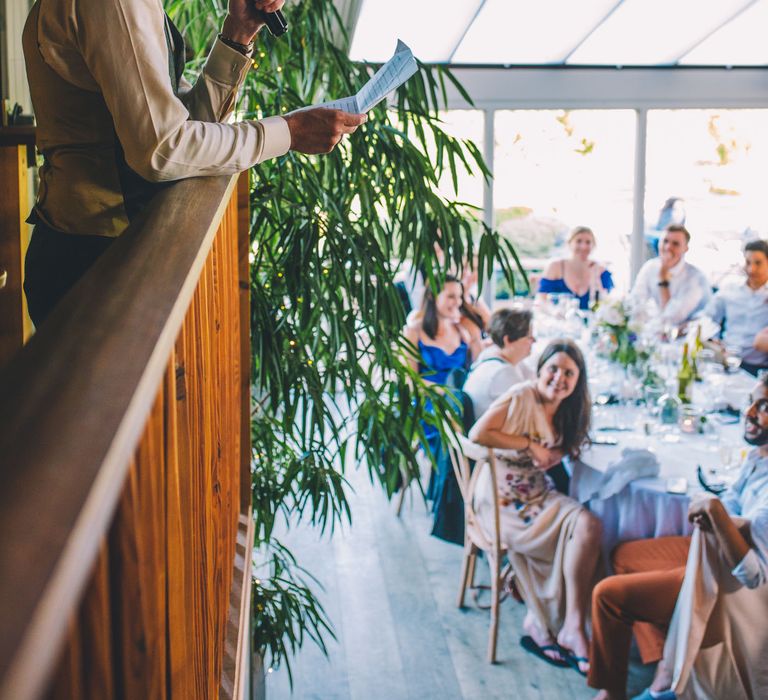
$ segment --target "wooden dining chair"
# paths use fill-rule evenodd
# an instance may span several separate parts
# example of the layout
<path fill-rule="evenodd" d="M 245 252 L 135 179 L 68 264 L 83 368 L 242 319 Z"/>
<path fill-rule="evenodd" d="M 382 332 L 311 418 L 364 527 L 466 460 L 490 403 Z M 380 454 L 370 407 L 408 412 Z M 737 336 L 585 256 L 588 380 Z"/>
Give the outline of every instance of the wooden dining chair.
<path fill-rule="evenodd" d="M 496 497 L 497 489 L 495 457 L 491 449 L 472 442 L 458 432 L 449 444 L 449 453 L 464 502 L 465 524 L 465 541 L 461 572 L 460 585 L 457 604 L 459 608 L 464 608 L 467 589 L 476 589 L 474 580 L 478 552 L 484 552 L 489 562 L 491 603 L 490 604 L 490 625 L 487 656 L 489 663 L 495 663 L 496 657 L 500 603 L 503 598 L 502 587 L 506 575 L 512 573 L 510 567 L 502 570 L 502 561 L 508 549 L 501 541 L 500 530 L 499 505 Z M 490 534 L 481 524 L 474 508 L 474 495 L 479 476 L 485 469 L 489 469 L 493 500 L 492 528 Z M 470 460 L 474 460 L 475 468 L 471 468 Z"/>

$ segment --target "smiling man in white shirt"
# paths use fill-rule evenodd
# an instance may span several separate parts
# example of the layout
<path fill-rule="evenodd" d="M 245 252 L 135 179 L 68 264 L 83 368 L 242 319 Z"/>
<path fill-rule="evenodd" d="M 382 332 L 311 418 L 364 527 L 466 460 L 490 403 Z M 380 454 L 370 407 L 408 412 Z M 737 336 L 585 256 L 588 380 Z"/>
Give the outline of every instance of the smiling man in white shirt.
<path fill-rule="evenodd" d="M 741 367 L 755 376 L 759 369 L 768 368 L 768 298 L 768 241 L 759 239 L 746 244 L 744 252 L 745 259 L 744 268 L 746 278 L 742 284 L 726 287 L 718 291 L 706 308 L 705 313 L 714 323 L 723 328 L 722 339 L 726 347 L 738 353 L 742 360 Z"/>
<path fill-rule="evenodd" d="M 652 299 L 660 309 L 662 320 L 678 327 L 684 324 L 705 307 L 711 295 L 710 285 L 704 273 L 698 268 L 686 262 L 684 258 L 689 246 L 690 234 L 683 225 L 669 225 L 665 231 L 659 245 L 659 256 L 647 261 L 640 270 L 631 292 L 632 299 L 639 304 L 643 304 Z"/>

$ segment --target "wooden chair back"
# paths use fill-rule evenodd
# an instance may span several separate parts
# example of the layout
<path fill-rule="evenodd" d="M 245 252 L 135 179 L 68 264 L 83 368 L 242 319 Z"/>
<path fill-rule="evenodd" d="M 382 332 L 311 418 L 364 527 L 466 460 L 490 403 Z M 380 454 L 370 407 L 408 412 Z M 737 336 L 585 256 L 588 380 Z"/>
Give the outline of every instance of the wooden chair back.
<path fill-rule="evenodd" d="M 491 552 L 499 556 L 507 549 L 501 540 L 496 468 L 496 460 L 492 449 L 473 442 L 457 431 L 448 443 L 449 454 L 464 502 L 465 514 L 465 526 L 467 535 L 476 546 L 484 551 Z M 475 509 L 475 498 L 477 485 L 481 475 L 486 469 L 490 471 L 489 478 L 491 488 L 492 524 L 490 533 L 481 523 Z"/>

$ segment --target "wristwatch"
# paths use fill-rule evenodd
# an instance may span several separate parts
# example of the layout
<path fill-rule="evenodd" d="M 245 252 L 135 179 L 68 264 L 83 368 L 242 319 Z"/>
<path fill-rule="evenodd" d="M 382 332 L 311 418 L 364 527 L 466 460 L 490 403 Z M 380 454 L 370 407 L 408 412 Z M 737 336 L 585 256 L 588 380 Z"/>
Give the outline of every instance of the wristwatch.
<path fill-rule="evenodd" d="M 244 44 L 235 41 L 219 33 L 218 38 L 222 43 L 244 55 L 248 55 L 253 51 L 254 43 L 252 40 L 249 44 Z"/>
<path fill-rule="evenodd" d="M 669 280 L 661 280 L 658 282 L 658 286 L 663 288 L 667 288 L 671 285 L 670 284 Z"/>

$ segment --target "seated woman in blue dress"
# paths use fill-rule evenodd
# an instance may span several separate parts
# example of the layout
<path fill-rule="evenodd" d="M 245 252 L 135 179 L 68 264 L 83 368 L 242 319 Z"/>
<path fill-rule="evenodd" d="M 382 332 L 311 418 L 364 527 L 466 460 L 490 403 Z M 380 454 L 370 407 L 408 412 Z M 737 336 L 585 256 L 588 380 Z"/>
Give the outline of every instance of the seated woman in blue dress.
<path fill-rule="evenodd" d="M 598 297 L 604 297 L 614 286 L 611 274 L 607 269 L 589 258 L 596 245 L 596 241 L 593 231 L 587 227 L 579 226 L 572 230 L 568 239 L 568 244 L 571 251 L 571 258 L 552 261 L 548 266 L 539 282 L 538 293 L 543 294 L 568 294 L 578 299 L 580 308 L 587 311 Z"/>
<path fill-rule="evenodd" d="M 453 379 L 455 374 L 463 375 L 482 348 L 482 337 L 479 328 L 473 324 L 462 324 L 464 291 L 461 282 L 455 277 L 447 275 L 441 291 L 436 295 L 430 288 L 426 288 L 420 311 L 412 316 L 404 331 L 405 338 L 418 348 L 419 358 L 410 358 L 413 368 L 427 381 L 460 389 L 464 376 L 457 382 Z M 463 545 L 463 503 L 447 453 L 442 444 L 439 433 L 433 426 L 425 425 L 425 431 L 429 449 L 434 456 L 438 471 L 432 473 L 427 495 L 433 502 L 435 521 L 432 534 L 443 539 Z"/>

